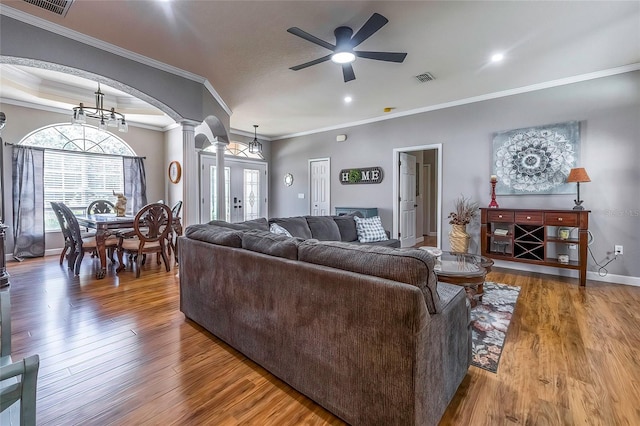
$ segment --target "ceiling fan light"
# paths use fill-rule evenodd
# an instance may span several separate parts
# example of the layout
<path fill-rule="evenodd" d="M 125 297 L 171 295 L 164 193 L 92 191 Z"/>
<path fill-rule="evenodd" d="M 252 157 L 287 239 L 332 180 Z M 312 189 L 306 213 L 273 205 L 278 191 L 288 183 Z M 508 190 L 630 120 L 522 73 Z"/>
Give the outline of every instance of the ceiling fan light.
<path fill-rule="evenodd" d="M 347 51 L 340 51 L 342 52 L 338 52 L 334 53 L 331 57 L 331 60 L 335 63 L 341 64 L 350 63 L 354 61 L 355 59 L 355 54 L 351 52 Z"/>

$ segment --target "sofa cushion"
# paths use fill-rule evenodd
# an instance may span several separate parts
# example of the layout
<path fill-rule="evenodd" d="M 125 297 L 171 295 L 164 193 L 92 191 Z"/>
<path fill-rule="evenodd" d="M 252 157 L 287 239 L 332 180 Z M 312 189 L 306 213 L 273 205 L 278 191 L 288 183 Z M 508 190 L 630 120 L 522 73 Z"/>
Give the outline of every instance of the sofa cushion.
<path fill-rule="evenodd" d="M 185 236 L 192 239 L 230 247 L 238 248 L 242 248 L 242 232 L 238 230 L 230 229 L 229 228 L 215 225 L 205 224 L 197 224 L 186 227 Z"/>
<path fill-rule="evenodd" d="M 298 248 L 298 259 L 302 261 L 392 280 L 416 286 L 421 289 L 429 312 L 434 313 L 440 312 L 441 308 L 440 300 L 437 291 L 437 280 L 433 270 L 435 259 L 425 251 L 417 249 L 399 249 L 381 246 L 357 245 L 344 242 L 336 242 L 307 240 L 301 243 Z"/>
<path fill-rule="evenodd" d="M 383 227 L 379 216 L 373 216 L 375 217 L 365 218 L 354 217 L 359 242 L 366 243 L 389 240 Z"/>
<path fill-rule="evenodd" d="M 385 246 L 395 248 L 400 248 L 401 246 L 400 240 L 396 239 L 387 239 L 389 240 L 379 241 L 374 242 L 360 243 L 358 240 L 349 242 L 352 244 L 359 245 L 372 245 Z"/>
<path fill-rule="evenodd" d="M 269 231 L 269 223 L 266 218 L 262 217 L 263 218 L 259 218 L 242 222 L 238 223 L 241 225 L 246 226 L 247 229 L 253 229 L 265 231 Z"/>
<path fill-rule="evenodd" d="M 286 236 L 281 234 L 275 234 L 268 231 L 254 230 L 246 230 L 242 236 L 242 248 L 252 251 L 292 260 L 297 260 L 298 254 L 298 246 L 303 240 Z"/>
<path fill-rule="evenodd" d="M 209 224 L 237 230 L 254 229 L 269 231 L 269 226 L 268 222 L 266 218 L 259 218 L 257 219 L 247 221 L 234 223 L 230 223 L 225 221 L 217 220 L 213 220 L 207 223 Z"/>
<path fill-rule="evenodd" d="M 245 226 L 238 223 L 230 223 L 225 221 L 217 220 L 213 220 L 207 223 L 210 225 L 236 230 L 242 230 L 247 229 Z"/>
<path fill-rule="evenodd" d="M 355 212 L 350 214 L 337 216 L 332 217 L 334 221 L 337 225 L 341 236 L 340 241 L 348 242 L 353 241 L 357 241 L 358 239 L 355 221 L 354 216 L 362 217 L 362 214 L 359 212 Z"/>
<path fill-rule="evenodd" d="M 305 217 L 291 217 L 287 218 L 271 218 L 268 224 L 275 223 L 285 228 L 293 237 L 297 237 L 305 239 L 309 239 L 312 238 L 311 230 L 308 225 Z"/>
<path fill-rule="evenodd" d="M 270 226 L 269 231 L 274 234 L 280 235 L 284 235 L 288 237 L 292 237 L 292 235 L 285 228 L 281 226 L 276 223 L 272 223 Z"/>
<path fill-rule="evenodd" d="M 306 219 L 313 238 L 318 240 L 341 241 L 341 235 L 337 223 L 329 216 L 307 216 Z"/>

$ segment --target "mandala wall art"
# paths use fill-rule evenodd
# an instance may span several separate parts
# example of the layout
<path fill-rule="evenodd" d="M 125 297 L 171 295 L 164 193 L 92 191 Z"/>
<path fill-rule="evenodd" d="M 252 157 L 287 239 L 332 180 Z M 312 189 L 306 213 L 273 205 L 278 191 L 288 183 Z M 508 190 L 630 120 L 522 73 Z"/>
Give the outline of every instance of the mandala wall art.
<path fill-rule="evenodd" d="M 505 131 L 496 133 L 493 140 L 493 157 L 492 174 L 497 175 L 496 193 L 500 195 L 543 194 L 572 194 L 575 190 L 575 185 L 566 184 L 566 180 L 571 168 L 575 167 L 578 162 L 580 138 L 578 121 L 572 121 L 563 123 Z"/>

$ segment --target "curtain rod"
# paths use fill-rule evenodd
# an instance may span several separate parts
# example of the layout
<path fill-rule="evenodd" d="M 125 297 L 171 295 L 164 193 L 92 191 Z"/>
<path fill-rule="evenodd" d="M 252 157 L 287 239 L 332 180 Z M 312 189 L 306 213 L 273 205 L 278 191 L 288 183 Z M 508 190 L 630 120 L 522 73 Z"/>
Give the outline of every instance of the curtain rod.
<path fill-rule="evenodd" d="M 146 159 L 146 157 L 135 156 L 119 155 L 116 154 L 98 153 L 82 151 L 75 151 L 67 150 L 52 148 L 24 145 L 16 144 L 8 142 L 4 142 L 4 146 L 16 146 L 27 147 L 47 151 L 61 152 L 68 153 L 84 154 L 93 155 L 110 156 L 115 157 L 138 158 Z"/>

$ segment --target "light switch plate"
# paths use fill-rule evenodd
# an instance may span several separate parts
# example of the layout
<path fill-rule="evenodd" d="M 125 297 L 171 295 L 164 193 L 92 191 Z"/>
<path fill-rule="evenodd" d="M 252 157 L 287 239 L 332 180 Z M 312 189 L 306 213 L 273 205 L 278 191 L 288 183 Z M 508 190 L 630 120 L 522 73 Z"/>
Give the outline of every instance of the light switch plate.
<path fill-rule="evenodd" d="M 305 194 L 303 193 L 298 193 L 298 197 L 299 199 L 303 199 L 305 198 Z"/>

